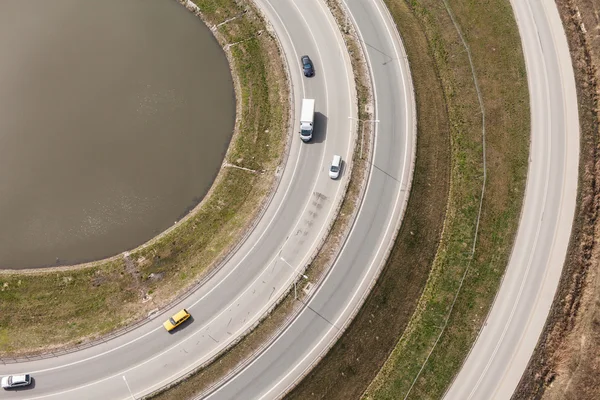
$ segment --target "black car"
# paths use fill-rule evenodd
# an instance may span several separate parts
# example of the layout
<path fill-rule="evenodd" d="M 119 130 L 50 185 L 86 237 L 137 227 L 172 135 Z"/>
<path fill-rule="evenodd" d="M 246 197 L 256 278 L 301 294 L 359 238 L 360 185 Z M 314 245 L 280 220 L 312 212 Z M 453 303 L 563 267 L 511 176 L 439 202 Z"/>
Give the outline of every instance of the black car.
<path fill-rule="evenodd" d="M 306 77 L 311 77 L 315 75 L 313 63 L 309 57 L 309 56 L 305 55 L 301 57 L 301 61 L 303 68 L 303 72 Z"/>

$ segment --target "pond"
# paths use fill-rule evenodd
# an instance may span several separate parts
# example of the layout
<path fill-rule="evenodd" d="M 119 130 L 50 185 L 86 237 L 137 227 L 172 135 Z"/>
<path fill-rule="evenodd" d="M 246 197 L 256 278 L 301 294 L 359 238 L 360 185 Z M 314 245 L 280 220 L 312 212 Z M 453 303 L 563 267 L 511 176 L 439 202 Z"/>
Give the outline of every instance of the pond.
<path fill-rule="evenodd" d="M 203 22 L 174 0 L 107 0 L 99 1 L 63 0 L 43 1 L 1 0 L 0 5 L 0 175 L 0 268 L 16 269 L 71 264 L 105 258 L 136 247 L 171 226 L 203 198 L 217 174 L 231 138 L 235 117 L 235 97 L 231 75 L 224 52 Z"/>

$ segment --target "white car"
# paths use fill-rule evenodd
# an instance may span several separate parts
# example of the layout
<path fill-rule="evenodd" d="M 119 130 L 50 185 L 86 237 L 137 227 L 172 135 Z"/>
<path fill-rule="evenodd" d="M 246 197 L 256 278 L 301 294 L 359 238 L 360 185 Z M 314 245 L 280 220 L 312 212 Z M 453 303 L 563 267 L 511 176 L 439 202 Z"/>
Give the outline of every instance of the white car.
<path fill-rule="evenodd" d="M 329 171 L 329 177 L 332 179 L 336 179 L 340 176 L 339 175 L 341 169 L 341 165 L 342 161 L 341 156 L 337 155 L 334 155 Z"/>
<path fill-rule="evenodd" d="M 15 375 L 3 377 L 0 381 L 1 388 L 7 389 L 27 386 L 31 384 L 31 374 L 25 374 L 23 375 Z"/>

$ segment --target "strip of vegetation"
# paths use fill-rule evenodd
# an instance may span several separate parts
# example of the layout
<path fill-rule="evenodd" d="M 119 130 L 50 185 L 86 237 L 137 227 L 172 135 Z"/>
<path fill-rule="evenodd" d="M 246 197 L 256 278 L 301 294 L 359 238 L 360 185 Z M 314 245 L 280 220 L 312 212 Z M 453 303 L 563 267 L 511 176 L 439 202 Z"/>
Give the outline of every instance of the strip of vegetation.
<path fill-rule="evenodd" d="M 356 215 L 364 189 L 370 166 L 370 151 L 372 140 L 371 126 L 367 126 L 359 131 L 363 138 L 363 147 L 362 152 L 359 146 L 355 146 L 353 157 L 351 176 L 346 193 L 337 218 L 333 224 L 326 240 L 313 261 L 305 272 L 309 279 L 298 283 L 298 299 L 294 299 L 294 293 L 289 293 L 261 324 L 227 352 L 222 355 L 207 366 L 199 368 L 177 382 L 147 397 L 156 400 L 175 400 L 191 398 L 208 390 L 226 376 L 241 367 L 263 348 L 285 327 L 285 323 L 300 311 L 309 294 L 305 289 L 310 281 L 314 284 L 322 279 L 338 253 L 340 248 L 340 243 L 347 234 Z M 365 109 L 372 97 L 367 69 L 358 43 L 351 28 L 343 32 L 353 68 L 358 102 L 359 118 L 364 120 L 371 119 L 372 115 Z M 340 27 L 346 21 L 337 0 L 328 0 L 327 2 Z"/>
<path fill-rule="evenodd" d="M 403 40 L 410 64 L 417 105 L 417 154 L 410 197 L 404 219 L 388 261 L 375 286 L 357 315 L 342 337 L 309 375 L 287 396 L 285 400 L 322 399 L 358 399 L 385 362 L 413 313 L 430 271 L 442 231 L 448 197 L 450 156 L 449 121 L 441 84 L 427 39 L 418 21 L 403 3 L 399 3 L 400 8 L 396 13 L 398 26 L 402 27 Z"/>
<path fill-rule="evenodd" d="M 237 105 L 236 131 L 226 158 L 227 165 L 243 167 L 249 170 L 232 167 L 223 168 L 209 194 L 198 208 L 174 228 L 149 244 L 124 255 L 82 267 L 22 272 L 3 271 L 0 277 L 0 356 L 7 357 L 45 351 L 61 346 L 78 344 L 144 319 L 148 313 L 168 304 L 177 296 L 194 285 L 238 243 L 262 208 L 277 178 L 277 169 L 285 152 L 289 111 L 289 95 L 286 76 L 276 42 L 267 34 L 263 34 L 265 27 L 261 18 L 241 2 L 233 0 L 197 0 L 203 20 L 210 26 L 219 24 L 214 33 L 226 50 L 236 85 Z"/>
<path fill-rule="evenodd" d="M 443 235 L 428 281 L 415 313 L 393 352 L 364 397 L 370 399 L 431 399 L 440 398 L 461 366 L 488 312 L 508 260 L 518 223 L 526 177 L 530 126 L 526 74 L 518 32 L 509 2 L 505 0 L 492 0 L 484 2 L 453 0 L 447 1 L 470 49 L 485 108 L 485 149 L 487 176 L 478 233 L 479 204 L 482 195 L 483 157 L 481 112 L 467 51 L 443 2 L 431 0 L 385 0 L 403 35 L 402 14 L 409 9 L 417 17 L 427 36 L 443 88 L 449 115 L 452 153 L 450 195 Z M 476 242 L 475 253 L 470 252 Z"/>
<path fill-rule="evenodd" d="M 600 228 L 598 214 L 600 203 L 600 188 L 598 181 L 600 174 L 599 151 L 600 135 L 600 109 L 598 84 L 600 77 L 600 38 L 592 27 L 600 25 L 600 18 L 593 0 L 557 0 L 557 4 L 568 39 L 575 75 L 578 98 L 581 142 L 578 203 L 571 241 L 558 290 L 543 333 L 526 371 L 512 399 L 597 399 L 600 392 L 599 374 L 600 368 L 597 357 L 600 344 L 600 283 L 598 233 Z"/>

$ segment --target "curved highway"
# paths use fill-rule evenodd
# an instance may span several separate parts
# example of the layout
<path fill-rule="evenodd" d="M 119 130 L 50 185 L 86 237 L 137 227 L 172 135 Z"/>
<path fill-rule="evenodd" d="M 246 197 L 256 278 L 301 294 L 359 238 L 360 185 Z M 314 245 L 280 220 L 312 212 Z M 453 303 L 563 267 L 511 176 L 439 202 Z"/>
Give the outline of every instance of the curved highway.
<path fill-rule="evenodd" d="M 547 318 L 558 284 L 566 254 L 575 212 L 579 155 L 579 124 L 574 75 L 564 30 L 555 3 L 551 0 L 511 0 L 521 36 L 528 76 L 532 124 L 530 162 L 522 216 L 512 254 L 502 284 L 486 322 L 464 365 L 444 398 L 451 400 L 484 399 L 510 399 L 529 361 Z"/>
<path fill-rule="evenodd" d="M 292 144 L 282 179 L 268 208 L 256 228 L 232 258 L 200 289 L 165 314 L 156 316 L 139 328 L 115 339 L 87 349 L 58 357 L 18 363 L 0 364 L 0 375 L 31 373 L 35 383 L 30 389 L 2 393 L 6 398 L 49 399 L 117 399 L 144 395 L 183 375 L 220 352 L 256 323 L 282 294 L 286 292 L 322 240 L 342 198 L 344 182 L 349 178 L 344 172 L 336 182 L 328 177 L 328 168 L 334 153 L 349 161 L 352 146 L 352 126 L 356 118 L 354 81 L 348 55 L 342 39 L 329 14 L 314 0 L 302 2 L 303 8 L 289 1 L 264 2 L 265 10 L 286 23 L 279 35 L 289 61 L 294 104 L 299 105 L 302 98 L 316 98 L 315 133 L 311 143 L 301 143 L 298 132 L 299 106 L 295 107 Z M 190 311 L 194 318 L 171 335 L 162 328 L 163 321 L 183 306 Z M 302 77 L 299 57 L 308 53 L 315 62 L 316 76 L 309 79 Z M 182 7 L 174 2 L 173 7 Z"/>
<path fill-rule="evenodd" d="M 383 264 L 393 241 L 408 199 L 408 190 L 411 182 L 416 142 L 416 128 L 414 96 L 408 65 L 399 36 L 385 6 L 378 0 L 346 0 L 346 4 L 367 52 L 368 62 L 372 73 L 375 99 L 375 117 L 378 121 L 375 136 L 373 162 L 367 190 L 356 221 L 347 240 L 326 279 L 307 302 L 301 312 L 265 350 L 242 369 L 205 396 L 209 399 L 277 399 L 290 390 L 331 347 L 362 303 Z M 301 1 L 307 8 L 312 1 Z"/>

